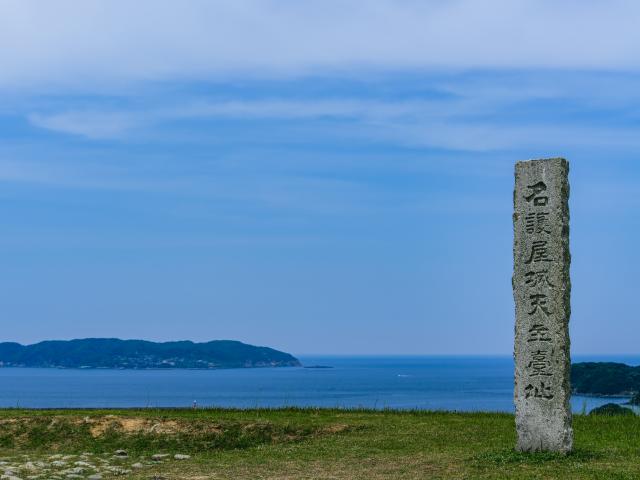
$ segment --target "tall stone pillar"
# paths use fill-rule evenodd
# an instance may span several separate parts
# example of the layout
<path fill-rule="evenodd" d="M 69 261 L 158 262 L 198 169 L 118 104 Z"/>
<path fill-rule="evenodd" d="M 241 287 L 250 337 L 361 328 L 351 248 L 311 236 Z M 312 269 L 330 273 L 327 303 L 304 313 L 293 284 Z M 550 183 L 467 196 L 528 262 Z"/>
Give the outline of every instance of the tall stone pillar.
<path fill-rule="evenodd" d="M 570 406 L 570 345 L 568 325 L 570 314 L 570 291 L 569 210 L 568 206 L 569 188 L 568 177 L 569 165 L 565 159 L 556 158 L 518 162 L 515 167 L 514 213 L 514 263 L 513 286 L 516 313 L 515 330 L 515 399 L 517 436 L 517 451 L 537 451 L 570 452 L 573 444 L 572 418 Z"/>

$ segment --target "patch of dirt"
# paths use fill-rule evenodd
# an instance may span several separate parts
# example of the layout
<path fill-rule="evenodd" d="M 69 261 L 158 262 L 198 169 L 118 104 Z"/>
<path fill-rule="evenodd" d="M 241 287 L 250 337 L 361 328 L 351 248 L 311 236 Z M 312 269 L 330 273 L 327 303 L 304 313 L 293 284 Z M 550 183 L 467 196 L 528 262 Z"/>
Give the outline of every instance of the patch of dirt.
<path fill-rule="evenodd" d="M 150 427 L 149 432 L 161 434 L 174 434 L 181 431 L 181 426 L 177 421 L 173 420 L 166 420 L 164 421 L 156 422 Z M 218 429 L 221 431 L 223 429 Z"/>
<path fill-rule="evenodd" d="M 335 434 L 344 432 L 349 430 L 352 428 L 348 425 L 344 424 L 333 424 L 335 425 L 330 425 L 322 428 L 320 431 L 322 433 L 331 434 Z"/>
<path fill-rule="evenodd" d="M 100 437 L 110 430 L 126 434 L 137 434 L 142 433 L 146 434 L 173 435 L 191 431 L 194 427 L 193 422 L 179 422 L 175 420 L 161 419 L 150 419 L 130 417 L 103 416 L 105 417 L 85 418 L 82 422 L 90 424 L 90 429 L 91 435 L 95 438 Z M 222 432 L 222 428 L 215 425 L 210 425 L 206 430 L 210 432 Z"/>
<path fill-rule="evenodd" d="M 6 418 L 0 420 L 0 425 L 5 425 L 16 424 L 18 421 L 18 419 L 14 418 Z"/>

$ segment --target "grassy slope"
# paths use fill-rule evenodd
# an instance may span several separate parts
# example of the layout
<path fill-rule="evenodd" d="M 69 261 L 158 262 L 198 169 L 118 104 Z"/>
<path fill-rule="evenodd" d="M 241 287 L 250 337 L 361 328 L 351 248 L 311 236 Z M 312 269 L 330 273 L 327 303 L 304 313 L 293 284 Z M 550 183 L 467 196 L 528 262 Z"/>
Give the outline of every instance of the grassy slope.
<path fill-rule="evenodd" d="M 185 411 L 157 410 L 131 411 L 42 411 L 2 410 L 0 414 L 0 456 L 9 457 L 26 453 L 37 456 L 54 452 L 71 453 L 84 451 L 105 452 L 121 447 L 138 456 L 162 452 L 191 454 L 193 459 L 182 462 L 168 462 L 131 474 L 127 478 L 150 479 L 155 473 L 167 479 L 243 478 L 278 479 L 376 479 L 471 478 L 475 479 L 518 478 L 640 479 L 640 417 L 574 417 L 575 453 L 565 457 L 547 454 L 516 454 L 512 448 L 515 441 L 514 421 L 512 415 L 480 413 L 476 414 L 321 410 L 260 410 L 238 411 L 214 410 Z M 106 414 L 118 416 L 108 418 L 140 418 L 180 425 L 179 433 L 124 433 L 116 428 L 108 429 L 96 437 L 90 433 L 90 426 L 103 421 Z"/>

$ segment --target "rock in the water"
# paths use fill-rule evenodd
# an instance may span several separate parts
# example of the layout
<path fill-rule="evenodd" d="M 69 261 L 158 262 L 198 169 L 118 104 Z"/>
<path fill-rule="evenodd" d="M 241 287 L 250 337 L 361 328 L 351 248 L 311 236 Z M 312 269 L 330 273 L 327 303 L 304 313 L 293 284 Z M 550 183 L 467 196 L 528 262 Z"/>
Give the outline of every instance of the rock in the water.
<path fill-rule="evenodd" d="M 617 416 L 633 416 L 636 414 L 630 409 L 622 406 L 618 404 L 612 403 L 608 403 L 592 410 L 588 415 L 594 415 Z"/>
<path fill-rule="evenodd" d="M 115 451 L 115 455 L 119 457 L 127 457 L 128 455 L 128 453 L 124 450 L 120 449 Z"/>
<path fill-rule="evenodd" d="M 174 457 L 174 459 L 179 460 L 187 460 L 191 458 L 191 456 L 190 455 L 180 454 L 175 454 Z"/>
<path fill-rule="evenodd" d="M 154 461 L 160 461 L 165 459 L 169 457 L 169 454 L 155 454 L 150 458 Z"/>

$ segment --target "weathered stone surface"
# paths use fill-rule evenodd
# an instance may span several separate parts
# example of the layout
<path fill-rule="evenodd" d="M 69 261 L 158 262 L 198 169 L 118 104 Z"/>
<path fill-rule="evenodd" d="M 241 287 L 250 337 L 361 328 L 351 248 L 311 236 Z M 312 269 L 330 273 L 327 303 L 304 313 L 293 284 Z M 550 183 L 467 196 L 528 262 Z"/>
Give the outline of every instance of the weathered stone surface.
<path fill-rule="evenodd" d="M 514 214 L 514 264 L 513 287 L 516 311 L 514 356 L 515 360 L 515 389 L 516 425 L 518 436 L 517 447 L 518 451 L 543 451 L 568 452 L 572 450 L 573 436 L 570 403 L 570 346 L 568 326 L 570 314 L 570 296 L 569 207 L 568 161 L 559 158 L 518 162 L 515 168 Z"/>

